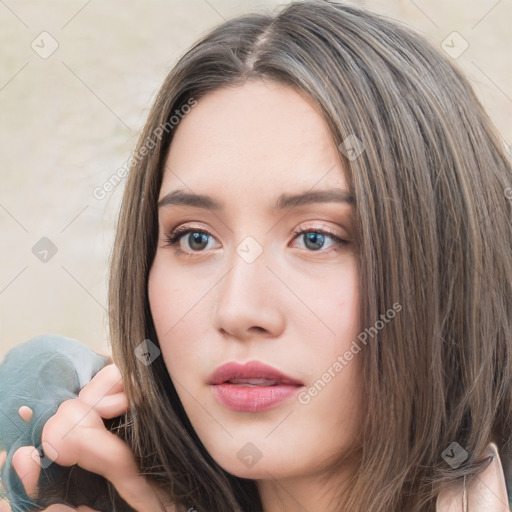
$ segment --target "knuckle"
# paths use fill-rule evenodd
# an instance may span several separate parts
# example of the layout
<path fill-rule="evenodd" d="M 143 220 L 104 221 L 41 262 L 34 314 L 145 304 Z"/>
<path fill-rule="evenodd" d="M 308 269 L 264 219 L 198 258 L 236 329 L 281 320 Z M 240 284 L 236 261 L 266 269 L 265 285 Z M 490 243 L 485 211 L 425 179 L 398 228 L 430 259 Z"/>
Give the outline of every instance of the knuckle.
<path fill-rule="evenodd" d="M 74 398 L 65 401 L 61 403 L 56 413 L 53 418 L 57 421 L 66 422 L 75 422 L 79 421 L 82 416 L 87 412 L 88 407 L 83 401 L 78 398 Z"/>
<path fill-rule="evenodd" d="M 69 399 L 61 403 L 58 408 L 56 413 L 48 419 L 43 428 L 42 435 L 42 440 L 52 444 L 61 444 L 63 435 L 71 426 L 78 423 L 84 414 L 84 408 L 82 402 L 77 399 Z"/>

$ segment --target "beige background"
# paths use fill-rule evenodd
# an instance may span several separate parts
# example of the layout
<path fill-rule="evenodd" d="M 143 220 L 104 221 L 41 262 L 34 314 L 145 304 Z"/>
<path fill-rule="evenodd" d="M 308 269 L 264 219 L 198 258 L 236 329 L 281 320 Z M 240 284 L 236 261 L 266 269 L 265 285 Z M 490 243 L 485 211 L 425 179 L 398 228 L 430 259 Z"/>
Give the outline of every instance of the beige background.
<path fill-rule="evenodd" d="M 93 196 L 94 188 L 102 185 L 129 157 L 157 89 L 176 60 L 198 37 L 222 21 L 250 11 L 270 11 L 288 2 L 208 0 L 154 1 L 23 1 L 7 0 L 0 2 L 1 71 L 0 78 L 0 226 L 1 234 L 0 271 L 0 358 L 12 346 L 41 333 L 56 333 L 79 339 L 99 351 L 109 353 L 106 306 L 108 264 L 123 184 L 100 201 Z M 511 0 L 388 0 L 352 1 L 416 27 L 438 46 L 455 30 L 470 46 L 457 60 L 471 80 L 482 101 L 507 143 L 512 141 L 511 31 L 512 7 Z M 55 255 L 40 253 L 41 262 L 31 249 L 45 236 L 58 248 Z M 462 39 L 456 39 L 453 47 L 461 49 Z M 49 56 L 45 54 L 58 44 L 57 50 Z"/>

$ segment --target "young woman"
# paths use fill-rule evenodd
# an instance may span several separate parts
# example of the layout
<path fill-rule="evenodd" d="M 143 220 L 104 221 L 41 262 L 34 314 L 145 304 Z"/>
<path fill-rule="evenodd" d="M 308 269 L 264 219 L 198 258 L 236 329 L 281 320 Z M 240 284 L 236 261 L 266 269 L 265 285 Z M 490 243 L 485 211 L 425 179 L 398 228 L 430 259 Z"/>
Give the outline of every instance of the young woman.
<path fill-rule="evenodd" d="M 112 261 L 110 288 L 110 324 L 114 363 L 101 370 L 74 400 L 66 400 L 44 428 L 43 440 L 55 449 L 54 461 L 62 465 L 75 464 L 104 476 L 135 510 L 407 512 L 509 510 L 505 479 L 511 481 L 512 385 L 512 277 L 511 168 L 504 145 L 468 82 L 451 61 L 409 28 L 361 9 L 337 3 L 304 1 L 291 3 L 274 16 L 251 14 L 226 22 L 197 42 L 180 60 L 164 82 L 139 141 L 126 185 Z M 38 473 L 23 448 L 13 462 L 29 491 L 36 490 Z M 127 444 L 106 430 L 101 419 L 127 413 Z M 30 422 L 30 410 L 20 409 L 20 415 Z"/>

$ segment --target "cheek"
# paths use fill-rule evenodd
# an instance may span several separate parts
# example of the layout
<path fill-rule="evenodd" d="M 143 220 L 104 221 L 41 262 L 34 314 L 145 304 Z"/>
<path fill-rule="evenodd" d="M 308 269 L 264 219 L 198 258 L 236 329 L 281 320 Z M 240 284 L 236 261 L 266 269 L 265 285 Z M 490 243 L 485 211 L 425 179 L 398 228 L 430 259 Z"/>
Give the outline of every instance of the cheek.
<path fill-rule="evenodd" d="M 163 357 L 169 374 L 179 376 L 183 369 L 187 369 L 197 356 L 199 348 L 198 343 L 205 338 L 201 331 L 206 329 L 207 322 L 200 316 L 206 314 L 206 302 L 200 302 L 203 291 L 189 282 L 180 277 L 180 273 L 170 271 L 158 255 L 150 271 L 148 281 L 148 296 L 150 309 Z"/>
<path fill-rule="evenodd" d="M 321 312 L 322 318 L 325 318 L 325 322 L 330 328 L 331 334 L 335 333 L 332 339 L 333 345 L 339 349 L 349 338 L 352 339 L 361 331 L 360 294 L 358 276 L 355 261 L 334 278 L 326 280 L 328 284 L 327 288 L 322 291 L 321 298 L 321 303 L 318 304 L 316 311 Z"/>
<path fill-rule="evenodd" d="M 164 323 L 170 325 L 173 319 L 176 303 L 176 291 L 172 285 L 171 280 L 167 281 L 160 270 L 160 266 L 155 262 L 149 273 L 148 286 L 148 296 L 151 314 L 158 334 L 161 334 Z"/>
<path fill-rule="evenodd" d="M 176 280 L 168 277 L 164 267 L 157 256 L 150 271 L 148 281 L 148 296 L 151 314 L 162 353 L 167 365 L 166 353 L 170 350 L 168 340 L 174 339 L 172 335 L 176 330 L 180 328 L 180 320 L 183 316 L 184 291 Z M 173 350 L 180 349 L 177 345 Z"/>
<path fill-rule="evenodd" d="M 188 321 L 189 315 L 195 313 L 193 306 L 198 299 L 198 292 L 192 283 L 187 283 L 181 275 L 183 274 L 170 268 L 162 254 L 157 253 L 153 264 L 150 270 L 148 281 L 148 296 L 151 313 L 160 342 L 162 342 L 180 327 L 181 323 Z"/>

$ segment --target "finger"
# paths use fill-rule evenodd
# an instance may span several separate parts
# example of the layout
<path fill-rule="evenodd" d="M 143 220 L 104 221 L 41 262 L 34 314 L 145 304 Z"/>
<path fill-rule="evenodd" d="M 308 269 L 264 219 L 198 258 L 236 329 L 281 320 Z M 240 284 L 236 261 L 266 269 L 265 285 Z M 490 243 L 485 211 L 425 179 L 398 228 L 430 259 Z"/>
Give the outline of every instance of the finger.
<path fill-rule="evenodd" d="M 21 406 L 18 411 L 18 413 L 21 419 L 28 423 L 32 419 L 33 413 L 32 409 L 27 406 Z"/>
<path fill-rule="evenodd" d="M 94 404 L 87 404 L 92 408 L 103 418 L 113 418 L 122 415 L 127 411 L 129 404 L 128 399 L 125 393 L 121 392 L 114 395 L 107 395 Z"/>
<path fill-rule="evenodd" d="M 102 369 L 95 376 L 79 393 L 79 399 L 80 399 L 95 409 L 102 418 L 112 418 L 124 414 L 128 408 L 129 404 L 127 396 L 123 391 L 122 379 L 119 371 L 116 366 L 112 364 Z"/>
<path fill-rule="evenodd" d="M 88 445 L 93 449 L 81 450 L 77 464 L 86 469 L 102 475 L 114 485 L 123 499 L 136 510 L 140 512 L 160 510 L 160 504 L 154 491 L 146 480 L 139 475 L 138 469 L 132 453 L 128 445 L 112 433 L 95 429 L 90 434 Z M 106 446 L 109 442 L 108 456 L 106 458 L 102 446 Z"/>
<path fill-rule="evenodd" d="M 91 380 L 79 393 L 79 398 L 92 405 L 107 395 L 114 394 L 123 391 L 122 378 L 119 370 L 116 365 L 112 364 L 106 366 L 99 371 Z"/>
<path fill-rule="evenodd" d="M 7 501 L 3 500 L 0 500 L 0 512 L 3 512 L 10 511 L 10 507 Z M 0 471 L 2 471 L 6 460 L 7 454 L 5 450 L 0 452 Z M 5 485 L 3 481 L 0 481 L 0 485 L 3 492 L 5 493 L 6 486 Z M 6 510 L 6 506 L 8 507 Z"/>
<path fill-rule="evenodd" d="M 131 506 L 139 512 L 150 512 L 163 510 L 154 488 L 149 483 L 146 479 L 140 476 L 133 454 L 127 444 L 113 434 L 105 430 L 95 429 L 87 429 L 87 438 L 84 437 L 86 445 L 79 449 L 76 463 L 84 469 L 101 475 L 111 482 L 117 490 L 120 496 Z"/>
<path fill-rule="evenodd" d="M 98 414 L 87 404 L 79 399 L 72 399 L 64 402 L 60 405 L 57 414 L 48 420 L 43 429 L 43 443 L 47 443 L 53 447 L 53 453 L 47 455 L 61 465 L 68 466 L 76 464 L 85 469 L 102 476 L 112 483 L 122 498 L 138 512 L 150 512 L 163 510 L 156 489 L 150 485 L 147 480 L 139 475 L 134 456 L 128 445 L 118 437 L 105 429 L 103 422 Z"/>
<path fill-rule="evenodd" d="M 40 458 L 38 453 L 34 446 L 25 446 L 16 450 L 12 458 L 12 464 L 22 483 L 28 496 L 33 495 L 37 489 L 37 484 L 41 469 L 40 462 Z"/>

